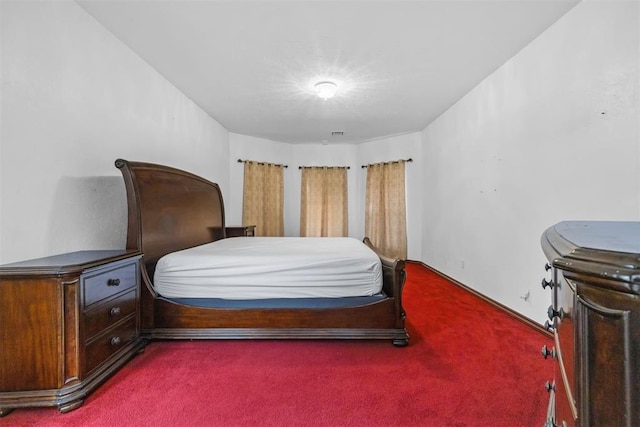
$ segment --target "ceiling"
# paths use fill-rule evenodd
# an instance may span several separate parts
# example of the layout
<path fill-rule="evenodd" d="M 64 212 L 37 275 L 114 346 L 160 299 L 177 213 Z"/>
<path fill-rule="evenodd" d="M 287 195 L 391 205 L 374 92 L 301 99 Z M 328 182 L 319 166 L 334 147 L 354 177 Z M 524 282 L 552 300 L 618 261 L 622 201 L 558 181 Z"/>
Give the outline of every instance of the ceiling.
<path fill-rule="evenodd" d="M 230 132 L 290 143 L 355 143 L 422 130 L 431 122 L 573 7 L 580 0 L 443 0 L 382 1 L 354 0 L 331 1 L 277 0 L 75 0 L 78 4 Z M 332 80 L 339 86 L 335 98 L 324 100 L 314 95 L 313 84 L 323 80 Z M 337 131 L 345 135 L 330 135 Z"/>

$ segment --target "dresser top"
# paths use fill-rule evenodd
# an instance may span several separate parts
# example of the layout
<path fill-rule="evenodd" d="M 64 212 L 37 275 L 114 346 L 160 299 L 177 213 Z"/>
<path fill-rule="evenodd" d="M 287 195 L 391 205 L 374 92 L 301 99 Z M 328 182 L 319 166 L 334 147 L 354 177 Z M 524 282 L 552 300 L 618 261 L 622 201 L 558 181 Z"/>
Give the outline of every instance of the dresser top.
<path fill-rule="evenodd" d="M 546 230 L 541 239 L 542 248 L 551 265 L 564 271 L 565 276 L 580 277 L 583 282 L 589 282 L 593 285 L 618 291 L 640 294 L 640 222 L 586 221 L 567 221 L 558 223 Z"/>
<path fill-rule="evenodd" d="M 0 275 L 23 274 L 40 274 L 55 275 L 71 273 L 85 270 L 97 266 L 140 255 L 139 251 L 129 250 L 87 250 L 50 256 L 41 258 L 0 265 Z"/>
<path fill-rule="evenodd" d="M 640 222 L 594 221 L 566 221 L 558 223 L 554 227 L 555 231 L 563 238 L 577 247 L 623 253 L 640 254 Z"/>

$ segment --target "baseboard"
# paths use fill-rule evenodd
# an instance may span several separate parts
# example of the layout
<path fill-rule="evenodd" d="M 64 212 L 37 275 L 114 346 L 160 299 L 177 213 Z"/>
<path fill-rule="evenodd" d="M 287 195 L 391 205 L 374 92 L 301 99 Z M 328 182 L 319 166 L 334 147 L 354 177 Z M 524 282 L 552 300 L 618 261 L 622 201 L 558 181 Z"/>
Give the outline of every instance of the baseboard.
<path fill-rule="evenodd" d="M 539 324 L 508 307 L 492 299 L 454 279 L 426 264 L 420 261 L 407 260 L 407 262 L 418 264 L 426 268 L 444 278 L 464 290 L 487 302 L 496 308 L 504 312 L 508 315 L 523 323 L 536 331 L 541 333 L 551 339 L 553 338 L 553 334 L 545 329 Z"/>

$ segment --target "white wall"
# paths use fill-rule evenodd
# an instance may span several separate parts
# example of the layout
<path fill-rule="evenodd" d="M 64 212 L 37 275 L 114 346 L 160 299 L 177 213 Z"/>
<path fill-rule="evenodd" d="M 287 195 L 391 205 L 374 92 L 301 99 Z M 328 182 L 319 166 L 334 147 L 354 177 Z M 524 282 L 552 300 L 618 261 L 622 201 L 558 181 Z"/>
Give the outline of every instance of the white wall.
<path fill-rule="evenodd" d="M 540 237 L 546 228 L 562 220 L 640 220 L 640 114 L 638 102 L 640 36 L 638 2 L 598 1 L 584 0 L 549 29 L 463 98 L 423 131 L 423 181 L 422 260 L 442 272 L 529 317 L 542 323 L 550 300 L 549 292 L 540 288 L 545 260 L 540 247 Z"/>
<path fill-rule="evenodd" d="M 126 200 L 121 176 L 113 162 L 118 157 L 166 164 L 189 170 L 219 183 L 224 191 L 229 189 L 228 132 L 212 119 L 72 1 L 0 1 L 2 74 L 0 158 L 0 263 L 4 263 L 82 249 L 124 248 L 126 228 Z"/>

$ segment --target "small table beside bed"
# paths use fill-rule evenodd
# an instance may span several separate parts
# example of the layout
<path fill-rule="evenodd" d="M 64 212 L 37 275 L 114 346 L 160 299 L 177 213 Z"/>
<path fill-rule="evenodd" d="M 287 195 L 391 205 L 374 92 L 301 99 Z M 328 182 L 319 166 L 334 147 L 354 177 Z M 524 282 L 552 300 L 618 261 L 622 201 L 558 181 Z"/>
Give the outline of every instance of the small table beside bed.
<path fill-rule="evenodd" d="M 115 163 L 124 178 L 128 209 L 127 248 L 142 252 L 141 333 L 146 339 L 390 339 L 395 346 L 407 346 L 409 337 L 405 328 L 405 313 L 402 306 L 402 292 L 405 280 L 405 261 L 381 255 L 367 237 L 361 242 L 353 238 L 261 237 L 227 237 L 223 198 L 218 185 L 194 174 L 168 166 L 117 159 Z"/>

